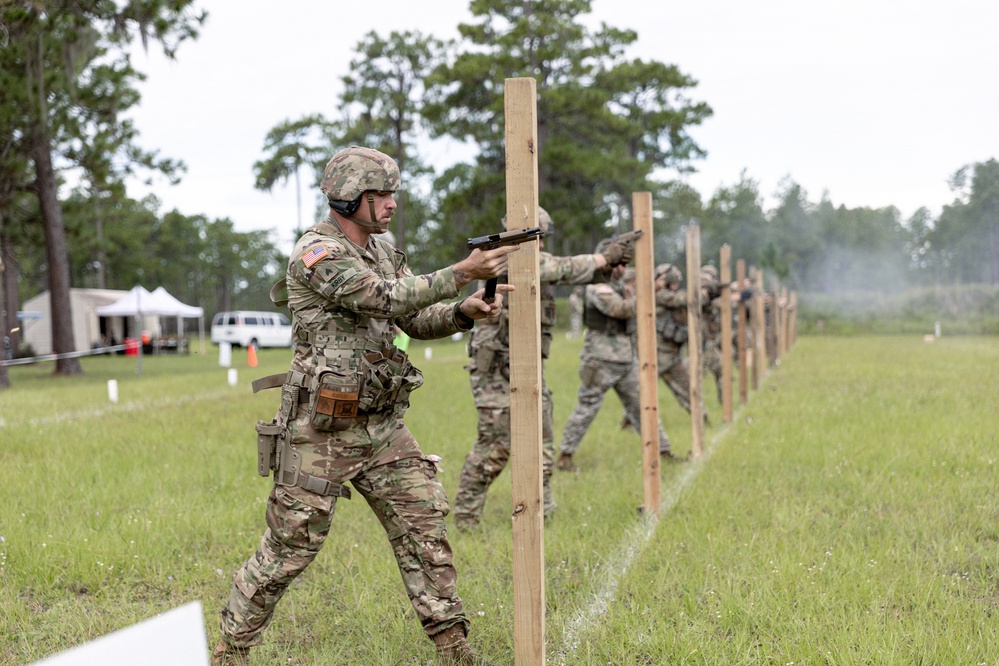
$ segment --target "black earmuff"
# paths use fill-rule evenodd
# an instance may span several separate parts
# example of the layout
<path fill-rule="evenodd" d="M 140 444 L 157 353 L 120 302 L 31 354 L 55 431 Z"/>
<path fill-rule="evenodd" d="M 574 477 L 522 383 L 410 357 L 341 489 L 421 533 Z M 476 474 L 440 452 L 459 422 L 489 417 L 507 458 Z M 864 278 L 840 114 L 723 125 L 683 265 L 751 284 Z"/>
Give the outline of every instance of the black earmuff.
<path fill-rule="evenodd" d="M 362 197 L 360 196 L 351 201 L 329 201 L 330 208 L 339 214 L 346 216 L 351 216 L 357 211 L 360 206 Z"/>

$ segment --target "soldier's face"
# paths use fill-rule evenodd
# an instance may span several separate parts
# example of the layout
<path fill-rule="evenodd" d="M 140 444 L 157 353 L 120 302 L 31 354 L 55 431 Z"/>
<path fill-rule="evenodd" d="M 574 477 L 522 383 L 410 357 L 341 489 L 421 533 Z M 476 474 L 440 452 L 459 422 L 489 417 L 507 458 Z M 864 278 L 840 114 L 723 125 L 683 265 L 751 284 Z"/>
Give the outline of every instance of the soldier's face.
<path fill-rule="evenodd" d="M 360 206 L 356 214 L 366 221 L 375 223 L 387 227 L 397 207 L 392 191 L 372 191 L 370 193 L 373 197 L 373 203 L 375 214 L 375 220 L 369 219 L 371 214 L 369 207 L 365 205 Z M 365 197 L 369 194 L 367 191 Z"/>

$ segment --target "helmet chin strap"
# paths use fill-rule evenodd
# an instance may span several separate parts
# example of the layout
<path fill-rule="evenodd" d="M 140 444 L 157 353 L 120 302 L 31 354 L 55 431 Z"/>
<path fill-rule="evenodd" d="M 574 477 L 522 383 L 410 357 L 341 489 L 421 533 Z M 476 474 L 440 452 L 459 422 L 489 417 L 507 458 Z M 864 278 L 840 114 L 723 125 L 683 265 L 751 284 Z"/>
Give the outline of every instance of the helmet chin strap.
<path fill-rule="evenodd" d="M 377 220 L 374 202 L 374 196 L 369 190 L 366 195 L 369 212 L 370 221 L 365 221 L 360 219 L 355 216 L 350 216 L 346 218 L 361 226 L 374 230 L 373 233 L 382 233 L 388 229 L 388 225 L 381 225 Z"/>

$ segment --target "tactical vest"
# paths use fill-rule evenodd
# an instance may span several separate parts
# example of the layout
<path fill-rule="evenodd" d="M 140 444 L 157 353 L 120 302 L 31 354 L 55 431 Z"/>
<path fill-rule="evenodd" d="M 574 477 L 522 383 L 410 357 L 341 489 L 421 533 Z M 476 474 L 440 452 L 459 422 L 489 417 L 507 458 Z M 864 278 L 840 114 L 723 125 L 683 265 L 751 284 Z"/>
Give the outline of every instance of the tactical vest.
<path fill-rule="evenodd" d="M 356 408 L 363 412 L 381 411 L 407 399 L 408 393 L 423 384 L 422 374 L 410 363 L 407 355 L 392 344 L 396 334 L 394 322 L 389 319 L 371 317 L 344 309 L 336 309 L 317 322 L 306 321 L 295 311 L 292 317 L 292 338 L 297 360 L 312 371 L 303 386 L 311 392 L 316 391 L 320 383 L 340 386 L 338 393 L 350 394 L 350 386 L 358 395 Z M 395 249 L 383 241 L 372 238 L 369 251 L 375 260 L 375 270 L 386 279 L 395 279 Z M 361 251 L 341 234 L 337 228 L 327 223 L 318 223 L 308 230 L 334 239 L 350 254 L 364 262 Z M 349 271 L 338 275 L 337 279 L 350 279 Z M 290 267 L 287 280 L 297 279 Z M 292 257 L 291 266 L 299 257 Z"/>
<path fill-rule="evenodd" d="M 551 339 L 551 329 L 556 322 L 556 288 L 550 284 L 542 284 L 539 292 L 540 310 L 541 346 L 541 356 L 545 359 L 549 358 Z M 509 349 L 509 326 L 508 307 L 506 303 L 495 324 L 499 327 L 498 340 L 505 348 Z M 476 324 L 480 327 L 490 325 L 490 320 L 482 320 Z M 499 283 L 506 284 L 507 276 L 499 277 Z"/>
<path fill-rule="evenodd" d="M 632 317 L 625 320 L 609 317 L 590 303 L 588 298 L 584 298 L 583 311 L 583 323 L 589 329 L 609 335 L 629 335 L 637 331 L 637 319 Z"/>
<path fill-rule="evenodd" d="M 679 345 L 685 344 L 689 336 L 687 324 L 687 314 L 686 307 L 680 307 L 678 308 L 667 308 L 663 315 L 657 318 L 656 328 L 658 333 L 662 340 Z"/>

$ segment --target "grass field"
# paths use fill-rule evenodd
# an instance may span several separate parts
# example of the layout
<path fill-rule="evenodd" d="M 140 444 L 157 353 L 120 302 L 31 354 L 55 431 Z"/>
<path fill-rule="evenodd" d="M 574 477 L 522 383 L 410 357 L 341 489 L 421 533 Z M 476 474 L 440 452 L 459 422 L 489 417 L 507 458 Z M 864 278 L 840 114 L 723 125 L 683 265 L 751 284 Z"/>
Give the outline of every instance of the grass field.
<path fill-rule="evenodd" d="M 620 402 L 610 396 L 578 453 L 579 474 L 557 473 L 554 482 L 560 509 L 545 528 L 548 664 L 926 664 L 999 665 L 999 338 L 945 338 L 930 345 L 916 337 L 804 337 L 725 426 L 709 382 L 706 393 L 711 416 L 704 462 L 663 469 L 663 515 L 657 525 L 637 518 L 642 492 L 638 436 L 619 430 Z M 255 370 L 236 352 L 239 383 L 230 388 L 215 356 L 146 357 L 138 377 L 134 358 L 84 358 L 82 377 L 53 379 L 50 364 L 10 368 L 13 388 L 0 392 L 0 664 L 26 664 L 190 601 L 201 601 L 210 642 L 217 638 L 217 613 L 227 595 L 232 573 L 258 544 L 269 481 L 256 476 L 254 422 L 275 412 L 277 392 L 250 393 L 249 380 L 287 368 L 288 350 L 262 350 Z M 339 502 L 332 534 L 314 565 L 291 587 L 253 660 L 255 664 L 428 664 L 434 658 L 405 595 L 384 535 L 363 499 Z M 482 529 L 470 535 L 451 530 L 461 593 L 473 623 L 471 642 L 495 664 L 513 664 L 509 471 L 491 490 Z M 426 375 L 426 386 L 415 394 L 407 422 L 426 452 L 444 457 L 444 484 L 451 496 L 476 431 L 462 343 L 435 342 L 431 360 L 415 342 L 411 354 Z M 546 371 L 555 394 L 557 435 L 575 403 L 579 342 L 558 340 Z M 680 454 L 690 449 L 689 420 L 663 388 L 659 398 L 667 430 Z M 106 383 L 118 379 L 120 403 L 108 403 Z"/>

